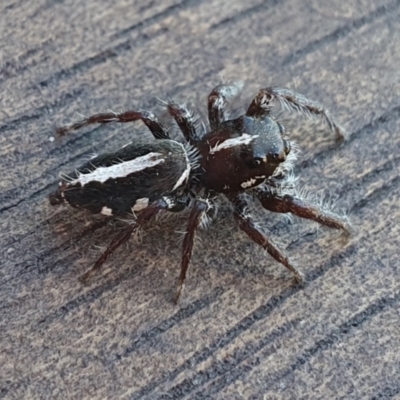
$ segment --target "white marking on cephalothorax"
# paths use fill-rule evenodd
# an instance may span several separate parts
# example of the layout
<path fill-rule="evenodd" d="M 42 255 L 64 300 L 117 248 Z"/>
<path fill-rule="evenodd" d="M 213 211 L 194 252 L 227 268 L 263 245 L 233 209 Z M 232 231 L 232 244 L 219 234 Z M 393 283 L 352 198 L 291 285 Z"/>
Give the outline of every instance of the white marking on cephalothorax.
<path fill-rule="evenodd" d="M 233 138 L 227 139 L 221 143 L 219 142 L 212 148 L 211 148 L 209 154 L 213 154 L 221 150 L 237 146 L 246 145 L 250 144 L 252 141 L 258 137 L 258 135 L 252 135 L 245 133 L 244 132 L 241 136 Z"/>
<path fill-rule="evenodd" d="M 78 177 L 70 182 L 71 186 L 79 183 L 83 186 L 88 183 L 94 181 L 103 183 L 110 179 L 123 178 L 133 173 L 138 172 L 165 162 L 165 158 L 160 158 L 164 154 L 152 152 L 142 156 L 131 160 L 118 163 L 108 167 L 99 167 L 88 173 L 78 173 Z"/>
<path fill-rule="evenodd" d="M 257 179 L 252 178 L 250 179 L 249 180 L 242 183 L 241 182 L 241 187 L 243 188 L 247 188 L 253 186 L 257 181 Z"/>
<path fill-rule="evenodd" d="M 257 181 L 261 179 L 265 179 L 266 177 L 265 175 L 262 175 L 258 176 L 253 177 L 255 178 L 250 178 L 249 180 L 242 183 L 241 186 L 242 188 L 246 189 L 246 188 L 254 186 L 255 183 L 257 183 Z"/>
<path fill-rule="evenodd" d="M 166 196 L 163 196 L 162 199 L 167 205 L 168 209 L 169 209 L 173 208 L 175 204 L 171 198 Z"/>
<path fill-rule="evenodd" d="M 101 214 L 104 215 L 109 216 L 113 215 L 112 209 L 108 207 L 104 206 L 103 206 L 101 210 Z"/>
<path fill-rule="evenodd" d="M 134 206 L 132 207 L 132 211 L 135 212 L 141 211 L 142 210 L 148 207 L 149 201 L 149 199 L 147 198 L 139 198 L 141 199 L 137 199 Z"/>

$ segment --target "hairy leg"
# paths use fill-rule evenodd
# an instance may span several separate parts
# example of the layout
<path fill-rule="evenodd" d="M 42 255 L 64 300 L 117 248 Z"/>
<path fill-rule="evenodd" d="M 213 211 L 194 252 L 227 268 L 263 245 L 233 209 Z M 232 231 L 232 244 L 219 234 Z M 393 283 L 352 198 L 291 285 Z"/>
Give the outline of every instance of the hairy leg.
<path fill-rule="evenodd" d="M 59 135 L 64 135 L 70 132 L 95 123 L 103 124 L 117 122 L 123 123 L 141 120 L 149 129 L 156 139 L 169 139 L 169 134 L 165 129 L 158 121 L 154 114 L 150 112 L 125 111 L 121 113 L 115 113 L 113 112 L 96 114 L 70 125 L 56 129 Z"/>
<path fill-rule="evenodd" d="M 173 211 L 182 209 L 179 200 L 175 202 L 172 198 L 168 198 L 167 200 L 161 199 L 153 203 L 139 213 L 136 220 L 113 238 L 107 248 L 94 264 L 93 267 L 80 277 L 80 280 L 85 283 L 102 265 L 116 249 L 129 240 L 133 232 L 154 216 L 161 210 L 169 210 Z"/>
<path fill-rule="evenodd" d="M 344 230 L 348 235 L 349 231 L 349 227 L 348 223 L 333 213 L 322 210 L 315 205 L 307 201 L 291 195 L 281 195 L 273 191 L 270 191 L 265 188 L 257 188 L 255 192 L 263 207 L 268 210 L 279 213 L 291 213 L 302 218 L 309 219 L 331 228 Z"/>
<path fill-rule="evenodd" d="M 170 115 L 174 118 L 176 122 L 183 134 L 185 138 L 189 143 L 193 143 L 197 142 L 200 138 L 196 130 L 196 124 L 199 118 L 199 116 L 195 114 L 184 106 L 180 105 L 173 102 L 169 102 L 167 106 L 167 110 Z"/>
<path fill-rule="evenodd" d="M 300 273 L 290 261 L 287 255 L 272 242 L 261 229 L 256 226 L 252 217 L 247 213 L 247 204 L 244 199 L 239 196 L 231 195 L 230 194 L 229 199 L 234 206 L 235 217 L 239 222 L 240 228 L 255 242 L 264 248 L 274 259 L 282 264 L 293 273 L 296 283 L 302 283 L 302 277 Z"/>
<path fill-rule="evenodd" d="M 285 88 L 269 87 L 270 88 L 261 89 L 250 105 L 245 115 L 257 117 L 258 116 L 266 116 L 270 115 L 273 102 L 278 102 L 282 109 L 289 111 L 295 111 L 309 118 L 321 117 L 335 134 L 337 141 L 343 141 L 346 137 L 346 133 L 343 128 L 340 127 L 329 114 L 327 110 L 323 108 L 320 104 L 300 94 Z"/>
<path fill-rule="evenodd" d="M 192 254 L 194 241 L 196 232 L 202 221 L 202 219 L 210 208 L 209 202 L 202 200 L 196 200 L 190 214 L 186 232 L 184 236 L 183 245 L 183 249 L 181 265 L 181 270 L 179 280 L 178 289 L 176 293 L 175 299 L 175 303 L 178 303 L 181 294 L 183 289 Z"/>
<path fill-rule="evenodd" d="M 216 86 L 211 92 L 208 97 L 208 108 L 209 122 L 212 130 L 215 130 L 225 119 L 225 111 L 228 104 L 232 102 L 240 93 L 243 87 L 243 82 L 238 82 L 233 84 L 227 85 L 224 84 Z"/>

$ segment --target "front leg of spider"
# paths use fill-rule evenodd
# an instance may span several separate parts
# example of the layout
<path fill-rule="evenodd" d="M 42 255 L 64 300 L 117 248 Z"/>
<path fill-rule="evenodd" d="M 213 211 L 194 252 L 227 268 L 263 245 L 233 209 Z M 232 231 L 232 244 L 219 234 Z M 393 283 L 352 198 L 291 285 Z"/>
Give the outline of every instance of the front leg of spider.
<path fill-rule="evenodd" d="M 244 199 L 243 199 L 238 195 L 231 194 L 228 197 L 234 207 L 234 214 L 239 223 L 240 228 L 255 242 L 266 250 L 274 259 L 282 264 L 292 272 L 296 283 L 301 284 L 303 281 L 302 275 L 294 266 L 290 261 L 287 255 L 274 244 L 255 224 L 253 219 L 247 211 L 248 206 Z"/>
<path fill-rule="evenodd" d="M 216 130 L 220 125 L 220 124 L 226 120 L 225 112 L 227 107 L 234 99 L 238 97 L 243 87 L 243 82 L 238 82 L 233 84 L 227 85 L 224 84 L 216 86 L 210 93 L 208 97 L 208 114 L 210 126 L 212 130 Z"/>
<path fill-rule="evenodd" d="M 178 286 L 174 301 L 177 305 L 183 289 L 192 254 L 195 235 L 197 230 L 201 224 L 202 220 L 210 209 L 210 205 L 207 201 L 201 200 L 195 200 L 193 207 L 190 213 L 186 232 L 185 233 L 183 241 L 183 248 L 181 264 L 181 269 Z"/>
<path fill-rule="evenodd" d="M 282 195 L 263 187 L 261 188 L 256 188 L 255 192 L 263 207 L 267 210 L 279 213 L 291 213 L 302 218 L 312 220 L 331 228 L 343 230 L 346 234 L 349 234 L 349 227 L 346 221 L 342 220 L 339 216 L 330 211 L 326 211 L 322 210 L 315 205 L 307 201 L 291 195 Z"/>
<path fill-rule="evenodd" d="M 329 127 L 335 134 L 337 142 L 341 142 L 345 140 L 347 136 L 345 130 L 332 118 L 327 110 L 319 103 L 289 89 L 276 87 L 270 87 L 263 89 L 261 89 L 250 105 L 245 115 L 255 117 L 268 116 L 271 112 L 273 103 L 278 102 L 283 110 L 294 111 L 308 118 L 312 118 L 319 117 L 323 119 Z"/>

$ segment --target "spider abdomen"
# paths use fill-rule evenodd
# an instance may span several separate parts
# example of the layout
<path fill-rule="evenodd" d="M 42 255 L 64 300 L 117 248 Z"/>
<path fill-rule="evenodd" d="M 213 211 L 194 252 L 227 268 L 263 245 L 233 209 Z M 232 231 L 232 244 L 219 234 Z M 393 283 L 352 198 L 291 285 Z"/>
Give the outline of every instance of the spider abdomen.
<path fill-rule="evenodd" d="M 187 150 L 181 143 L 171 140 L 159 140 L 155 141 L 128 144 L 116 152 L 103 154 L 93 158 L 68 175 L 62 174 L 59 189 L 53 194 L 52 199 L 53 204 L 65 201 L 74 207 L 86 209 L 93 213 L 121 216 L 141 211 L 154 201 L 174 193 L 186 185 L 191 171 L 191 164 Z"/>

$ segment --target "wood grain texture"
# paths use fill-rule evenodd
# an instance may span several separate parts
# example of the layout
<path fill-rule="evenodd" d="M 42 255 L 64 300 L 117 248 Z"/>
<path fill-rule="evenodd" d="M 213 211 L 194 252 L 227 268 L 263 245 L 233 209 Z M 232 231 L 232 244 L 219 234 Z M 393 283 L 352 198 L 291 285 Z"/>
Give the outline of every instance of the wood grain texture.
<path fill-rule="evenodd" d="M 218 0 L 116 1 L 37 0 L 29 2 L 6 0 L 1 2 L 0 83 L 1 254 L 0 285 L 0 398 L 142 399 L 328 399 L 332 398 L 359 399 L 400 398 L 400 269 L 398 257 L 399 240 L 400 102 L 400 0 L 358 0 L 322 2 L 315 0 Z M 186 222 L 185 216 L 147 226 L 141 241 L 128 244 L 111 258 L 89 286 L 82 286 L 77 279 L 91 264 L 121 225 L 62 207 L 52 208 L 47 199 L 59 172 L 75 168 L 92 153 L 113 150 L 146 132 L 140 124 L 95 127 L 54 140 L 55 127 L 97 112 L 141 107 L 157 111 L 157 97 L 193 104 L 205 115 L 206 94 L 221 81 L 246 80 L 242 104 L 246 104 L 259 88 L 271 85 L 285 85 L 323 103 L 349 132 L 349 141 L 336 148 L 332 136 L 322 125 L 305 123 L 301 118 L 288 118 L 286 125 L 303 151 L 296 170 L 305 189 L 338 197 L 336 207 L 348 210 L 355 232 L 346 243 L 335 233 L 298 220 L 290 222 L 270 213 L 258 213 L 260 222 L 297 263 L 307 278 L 304 287 L 293 286 L 289 273 L 241 233 L 227 211 L 210 230 L 201 232 L 180 308 L 171 303 L 179 274 L 180 234 Z"/>

